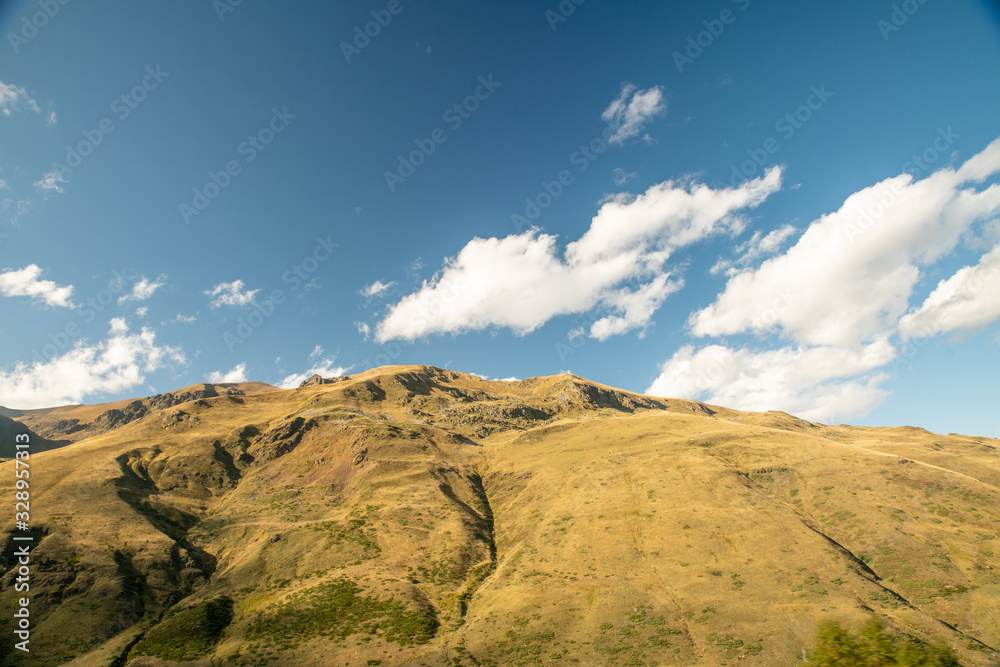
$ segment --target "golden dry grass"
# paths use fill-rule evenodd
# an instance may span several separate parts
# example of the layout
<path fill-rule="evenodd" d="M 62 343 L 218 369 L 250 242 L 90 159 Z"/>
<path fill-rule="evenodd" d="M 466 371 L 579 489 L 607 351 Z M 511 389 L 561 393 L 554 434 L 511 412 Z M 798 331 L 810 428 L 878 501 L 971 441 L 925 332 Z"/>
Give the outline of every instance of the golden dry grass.
<path fill-rule="evenodd" d="M 1000 573 L 996 572 L 1000 525 L 1000 460 L 995 439 L 934 435 L 919 429 L 821 426 L 780 413 L 745 413 L 688 401 L 652 399 L 564 375 L 506 383 L 425 366 L 379 368 L 333 384 L 192 400 L 32 459 L 32 525 L 45 535 L 34 552 L 32 657 L 12 664 L 135 665 L 203 664 L 242 665 L 530 665 L 793 665 L 824 619 L 857 627 L 874 614 L 894 633 L 948 642 L 969 665 L 990 665 L 1000 644 Z M 0 464 L 0 496 L 12 497 L 13 465 Z M 11 572 L 0 578 L 0 605 L 8 609 L 14 594 Z M 10 540 L 4 537 L 3 565 L 9 567 Z"/>

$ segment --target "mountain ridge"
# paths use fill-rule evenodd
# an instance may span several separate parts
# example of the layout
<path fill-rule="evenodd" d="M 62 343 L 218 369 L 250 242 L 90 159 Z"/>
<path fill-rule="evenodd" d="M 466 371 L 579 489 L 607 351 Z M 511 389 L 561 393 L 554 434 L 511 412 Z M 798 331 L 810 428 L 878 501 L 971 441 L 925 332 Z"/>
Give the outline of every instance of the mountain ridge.
<path fill-rule="evenodd" d="M 65 447 L 32 454 L 32 526 L 39 538 L 35 551 L 33 663 L 8 653 L 0 664 L 144 665 L 211 664 L 367 665 L 580 664 L 791 665 L 824 619 L 855 625 L 875 615 L 899 636 L 950 643 L 969 665 L 989 665 L 1000 642 L 1000 620 L 989 610 L 1000 588 L 992 542 L 1000 530 L 1000 441 L 897 428 L 824 426 L 776 412 L 748 413 L 686 400 L 643 396 L 566 374 L 506 382 L 425 366 L 393 366 L 288 390 L 184 392 L 128 421 L 97 421 L 114 408 L 75 412 L 80 424 L 99 426 Z M 0 523 L 0 605 L 13 597 L 12 523 Z M 13 494 L 11 463 L 4 463 L 0 493 Z M 38 424 L 67 416 L 50 412 L 33 416 Z"/>

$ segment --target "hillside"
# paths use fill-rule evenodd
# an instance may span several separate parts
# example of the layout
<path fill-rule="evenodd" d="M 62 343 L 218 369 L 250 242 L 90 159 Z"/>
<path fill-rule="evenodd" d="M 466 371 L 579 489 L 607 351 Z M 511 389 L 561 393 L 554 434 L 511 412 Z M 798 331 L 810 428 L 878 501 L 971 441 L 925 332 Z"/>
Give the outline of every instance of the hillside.
<path fill-rule="evenodd" d="M 12 653 L 11 615 L 0 616 L 0 664 L 7 665 L 427 665 L 793 665 L 826 619 L 855 628 L 877 615 L 892 633 L 951 645 L 967 665 L 994 665 L 1000 640 L 998 535 L 1000 531 L 1000 440 L 899 429 L 815 425 L 779 412 L 746 413 L 689 401 L 640 396 L 568 375 L 504 382 L 423 366 L 395 366 L 290 390 L 241 385 L 196 395 L 199 386 L 170 394 L 176 398 L 10 414 L 43 436 L 78 440 L 59 449 L 31 454 L 31 523 L 38 542 L 33 552 L 31 656 Z M 0 520 L 0 606 L 9 610 L 16 596 L 12 511 Z M 13 507 L 14 464 L 0 464 L 0 495 Z M 128 418 L 105 418 L 113 410 Z"/>

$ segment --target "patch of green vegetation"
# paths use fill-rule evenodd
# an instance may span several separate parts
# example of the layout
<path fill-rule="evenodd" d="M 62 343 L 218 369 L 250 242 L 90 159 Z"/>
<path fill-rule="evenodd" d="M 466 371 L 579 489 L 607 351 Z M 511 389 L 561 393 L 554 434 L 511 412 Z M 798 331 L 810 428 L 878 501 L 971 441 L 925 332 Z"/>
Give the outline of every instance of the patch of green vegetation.
<path fill-rule="evenodd" d="M 438 622 L 431 612 L 412 610 L 396 599 L 382 600 L 360 596 L 360 589 L 354 582 L 344 579 L 337 579 L 296 595 L 286 602 L 276 605 L 272 611 L 259 613 L 247 628 L 247 640 L 268 640 L 279 639 L 283 641 L 307 640 L 318 636 L 344 638 L 357 633 L 380 635 L 384 640 L 404 644 L 421 644 L 429 642 L 437 632 Z"/>
<path fill-rule="evenodd" d="M 957 655 L 944 644 L 929 644 L 904 641 L 886 634 L 879 620 L 872 620 L 864 628 L 859 636 L 855 636 L 834 622 L 824 624 L 817 633 L 816 646 L 805 665 L 812 667 L 831 667 L 837 665 L 849 665 L 853 667 L 874 667 L 893 664 L 898 667 L 960 667 Z"/>
<path fill-rule="evenodd" d="M 132 653 L 139 655 L 147 655 L 163 659 L 184 662 L 195 660 L 210 654 L 233 618 L 233 600 L 227 596 L 222 596 L 199 603 L 195 606 L 175 612 L 168 612 L 164 620 L 147 632 L 141 641 L 133 648 Z"/>
<path fill-rule="evenodd" d="M 732 658 L 744 655 L 755 655 L 761 652 L 763 648 L 760 644 L 756 643 L 746 644 L 740 639 L 731 635 L 720 635 L 712 633 L 708 635 L 707 639 L 712 642 L 721 649 L 726 659 Z"/>

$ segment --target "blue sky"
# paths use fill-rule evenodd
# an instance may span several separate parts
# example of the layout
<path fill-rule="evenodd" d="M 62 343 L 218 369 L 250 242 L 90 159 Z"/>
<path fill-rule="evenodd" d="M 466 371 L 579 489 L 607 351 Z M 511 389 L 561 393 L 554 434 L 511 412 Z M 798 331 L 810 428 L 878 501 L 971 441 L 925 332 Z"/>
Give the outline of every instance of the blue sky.
<path fill-rule="evenodd" d="M 997 437 L 995 370 L 1000 353 L 1000 185 L 1000 15 L 995 4 L 973 0 L 815 3 L 728 0 L 711 3 L 564 1 L 422 3 L 418 0 L 331 3 L 89 3 L 36 0 L 0 4 L 0 235 L 0 404 L 23 408 L 147 395 L 207 380 L 251 380 L 293 385 L 309 373 L 352 373 L 383 364 L 429 364 L 501 379 L 569 372 L 629 390 L 695 398 L 747 410 L 779 409 L 823 422 L 911 426 Z"/>

